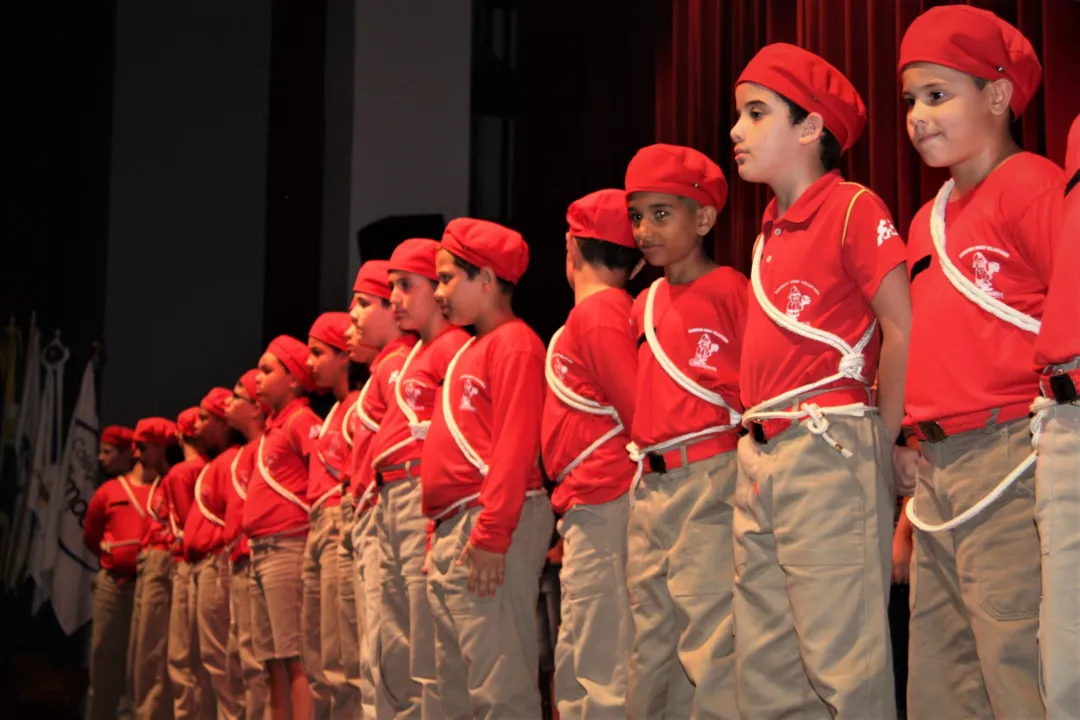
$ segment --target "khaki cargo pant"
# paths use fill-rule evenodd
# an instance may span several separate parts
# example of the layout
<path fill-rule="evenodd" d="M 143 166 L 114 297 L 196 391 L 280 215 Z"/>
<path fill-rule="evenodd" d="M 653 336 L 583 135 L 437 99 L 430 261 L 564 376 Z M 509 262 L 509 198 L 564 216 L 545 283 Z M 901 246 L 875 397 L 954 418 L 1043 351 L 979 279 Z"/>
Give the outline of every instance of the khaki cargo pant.
<path fill-rule="evenodd" d="M 353 716 L 362 717 L 363 711 L 364 681 L 361 674 L 360 645 L 360 624 L 358 620 L 356 595 L 357 579 L 357 554 L 353 545 L 352 531 L 355 523 L 351 498 L 344 498 L 340 506 L 341 516 L 340 535 L 337 549 L 338 567 L 338 595 L 339 653 L 346 680 L 353 689 L 356 700 Z"/>
<path fill-rule="evenodd" d="M 1049 411 L 1041 433 L 1035 480 L 1035 517 L 1039 533 L 1042 557 L 1042 580 L 1043 596 L 1039 635 L 1040 663 L 1044 700 L 1048 720 L 1061 720 L 1080 717 L 1080 405 L 1057 405 Z"/>
<path fill-rule="evenodd" d="M 251 610 L 253 581 L 251 576 L 250 559 L 245 557 L 233 562 L 231 572 L 231 586 L 232 620 L 230 630 L 229 653 L 238 657 L 243 694 L 244 717 L 248 720 L 263 720 L 266 714 L 269 697 L 268 677 L 265 667 L 255 656 Z"/>
<path fill-rule="evenodd" d="M 1028 472 L 1000 499 L 969 522 L 948 533 L 930 534 L 915 530 L 911 577 L 911 608 L 909 653 L 908 716 L 914 720 L 957 718 L 972 720 L 1042 718 L 1044 713 L 1037 678 L 1038 657 L 1037 638 L 1040 597 L 1040 547 L 1036 527 L 1033 471 Z M 982 499 L 1031 452 L 1028 420 L 1022 420 L 961 434 L 936 443 L 923 442 L 914 501 L 920 519 L 934 524 L 953 518 Z"/>
<path fill-rule="evenodd" d="M 86 716 L 88 720 L 115 720 L 127 690 L 127 674 L 126 665 L 133 609 L 135 582 L 130 579 L 120 579 L 103 569 L 98 571 L 92 584 L 92 620 L 89 677 Z"/>
<path fill-rule="evenodd" d="M 303 603 L 302 570 L 306 540 L 306 534 L 278 534 L 250 539 L 252 590 L 251 612 L 255 655 L 259 661 L 302 659 L 303 650 L 300 615 Z"/>
<path fill-rule="evenodd" d="M 140 720 L 170 720 L 173 716 L 173 696 L 167 668 L 168 627 L 171 608 L 173 558 L 168 550 L 150 549 L 141 551 L 138 557 L 137 575 L 128 658 L 129 686 L 131 690 L 134 717 Z"/>
<path fill-rule="evenodd" d="M 637 487 L 629 517 L 627 579 L 635 636 L 628 667 L 627 715 L 633 720 L 652 720 L 656 718 L 737 718 L 734 695 L 734 643 L 731 601 L 734 570 L 732 543 L 732 501 L 736 483 L 735 452 L 728 452 L 663 473 L 647 473 Z"/>
<path fill-rule="evenodd" d="M 421 718 L 429 720 L 444 717 L 435 674 L 435 632 L 426 587 L 427 579 L 423 572 L 427 540 L 427 519 L 422 512 L 422 497 L 418 478 L 408 478 L 380 488 L 379 512 L 376 516 L 380 563 L 379 640 L 378 670 L 388 707 L 400 718 Z"/>
<path fill-rule="evenodd" d="M 315 717 L 353 717 L 359 712 L 359 690 L 348 683 L 342 662 L 339 589 L 341 522 L 341 507 L 324 505 L 312 510 L 302 570 L 303 584 L 303 609 L 302 614 L 303 658 L 305 669 L 310 680 Z"/>
<path fill-rule="evenodd" d="M 380 682 L 377 659 L 379 655 L 379 604 L 380 600 L 379 547 L 375 515 L 380 511 L 378 507 L 368 509 L 354 521 L 352 532 L 353 548 L 356 565 L 353 578 L 355 582 L 354 595 L 356 603 L 362 706 L 362 717 L 366 720 L 373 720 L 378 717 L 393 717 L 393 711 L 387 701 L 386 694 Z"/>
<path fill-rule="evenodd" d="M 198 632 L 199 656 L 202 666 L 209 675 L 217 705 L 218 720 L 238 720 L 243 717 L 243 697 L 238 654 L 230 653 L 231 599 L 231 564 L 227 552 L 221 551 L 200 560 L 193 565 L 192 579 L 196 594 L 196 621 Z"/>
<path fill-rule="evenodd" d="M 196 618 L 196 597 L 191 564 L 178 560 L 174 565 L 167 654 L 168 658 L 168 672 L 173 694 L 174 718 L 199 718 L 212 719 L 216 717 L 216 704 L 209 676 L 201 663 Z"/>
<path fill-rule="evenodd" d="M 888 720 L 897 716 L 887 607 L 891 581 L 891 547 L 895 500 L 892 473 L 892 439 L 876 414 L 865 418 L 829 417 L 828 435 L 854 455 L 848 459 L 821 437 L 811 434 L 804 421 L 763 445 L 743 436 L 738 447 L 739 476 L 735 515 L 735 592 L 737 701 L 742 717 L 764 720 L 790 717 Z"/>
<path fill-rule="evenodd" d="M 555 521 L 546 495 L 526 497 L 505 561 L 505 581 L 492 597 L 480 599 L 467 588 L 469 568 L 456 565 L 482 508 L 473 508 L 445 520 L 437 527 L 428 564 L 428 591 L 435 624 L 435 645 L 439 688 L 447 718 L 454 720 L 542 717 L 539 689 L 539 651 L 537 631 L 537 608 L 540 579 Z"/>
<path fill-rule="evenodd" d="M 634 629 L 626 580 L 629 497 L 625 495 L 609 503 L 593 505 L 578 505 L 569 509 L 557 525 L 564 542 L 564 552 L 560 575 L 561 589 L 561 621 L 555 651 L 555 696 L 559 714 L 564 720 L 626 718 L 627 662 L 634 641 Z"/>

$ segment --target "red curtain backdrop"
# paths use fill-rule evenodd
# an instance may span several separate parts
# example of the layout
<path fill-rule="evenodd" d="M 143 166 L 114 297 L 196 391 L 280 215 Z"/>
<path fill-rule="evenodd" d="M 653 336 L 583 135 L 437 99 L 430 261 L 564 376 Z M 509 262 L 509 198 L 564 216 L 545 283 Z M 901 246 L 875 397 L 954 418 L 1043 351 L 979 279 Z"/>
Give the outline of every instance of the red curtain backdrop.
<path fill-rule="evenodd" d="M 656 141 L 694 146 L 717 161 L 727 176 L 731 192 L 715 233 L 715 258 L 748 273 L 754 243 L 768 196 L 764 187 L 740 181 L 733 160 L 729 131 L 735 120 L 733 85 L 744 66 L 762 46 L 776 41 L 796 44 L 822 56 L 850 77 L 868 107 L 869 123 L 858 143 L 844 156 L 841 166 L 846 177 L 872 187 L 892 210 L 903 233 L 920 206 L 934 195 L 948 174 L 926 168 L 908 140 L 896 66 L 900 41 L 906 28 L 917 15 L 934 5 L 961 4 L 923 0 L 673 0 L 670 27 L 658 41 L 656 60 Z M 1080 111 L 1080 3 L 1075 0 L 983 0 L 961 3 L 988 9 L 1019 28 L 1038 51 L 1044 69 L 1041 87 L 1014 132 L 1023 147 L 1063 163 L 1068 126 Z"/>

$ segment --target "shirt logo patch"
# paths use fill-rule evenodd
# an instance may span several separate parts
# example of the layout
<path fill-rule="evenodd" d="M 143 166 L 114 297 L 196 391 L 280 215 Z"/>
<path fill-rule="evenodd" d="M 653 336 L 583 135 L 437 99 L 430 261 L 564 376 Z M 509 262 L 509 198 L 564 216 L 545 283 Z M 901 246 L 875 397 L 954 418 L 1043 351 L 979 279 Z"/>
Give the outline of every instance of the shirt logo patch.
<path fill-rule="evenodd" d="M 820 297 L 820 291 L 812 284 L 804 280 L 791 280 L 782 284 L 774 290 L 774 295 L 779 296 L 783 293 L 783 299 L 778 301 L 777 306 L 783 307 L 786 315 L 795 320 L 799 320 L 801 314 L 811 303 L 815 295 Z"/>
<path fill-rule="evenodd" d="M 890 238 L 899 236 L 893 224 L 890 220 L 882 218 L 878 224 L 877 229 L 877 245 L 880 247 L 884 242 Z"/>
<path fill-rule="evenodd" d="M 320 435 L 321 429 L 321 425 L 312 425 L 309 429 L 309 439 L 317 439 Z"/>
<path fill-rule="evenodd" d="M 394 386 L 399 376 L 401 370 L 394 370 L 389 377 L 389 384 Z"/>
<path fill-rule="evenodd" d="M 422 384 L 415 380 L 410 379 L 405 382 L 403 389 L 403 394 L 407 405 L 414 411 L 425 410 L 424 406 L 420 402 L 422 393 L 424 388 Z"/>
<path fill-rule="evenodd" d="M 973 271 L 975 285 L 982 291 L 993 298 L 1001 299 L 1004 295 L 994 287 L 993 279 L 1001 270 L 1002 265 L 1001 261 L 1010 257 L 1009 253 L 999 248 L 982 245 L 969 248 L 959 254 L 960 259 L 971 253 L 971 266 Z"/>
<path fill-rule="evenodd" d="M 462 393 L 459 405 L 459 409 L 463 411 L 476 412 L 476 409 L 473 403 L 473 399 L 484 385 L 479 379 L 469 375 L 463 375 L 463 382 Z"/>
<path fill-rule="evenodd" d="M 708 363 L 710 359 L 720 348 L 719 340 L 726 344 L 730 341 L 719 332 L 706 328 L 692 328 L 689 333 L 701 333 L 696 345 L 694 357 L 690 359 L 688 364 L 692 367 L 717 371 L 716 367 Z"/>
<path fill-rule="evenodd" d="M 555 354 L 553 360 L 553 364 L 556 375 L 560 380 L 565 381 L 567 375 L 573 362 L 567 357 L 561 354 Z"/>

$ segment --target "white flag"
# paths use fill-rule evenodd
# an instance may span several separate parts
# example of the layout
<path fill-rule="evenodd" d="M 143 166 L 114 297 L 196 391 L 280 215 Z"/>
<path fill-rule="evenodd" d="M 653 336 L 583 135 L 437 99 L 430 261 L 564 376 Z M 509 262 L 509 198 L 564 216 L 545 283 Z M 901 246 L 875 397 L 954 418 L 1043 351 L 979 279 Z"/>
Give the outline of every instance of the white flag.
<path fill-rule="evenodd" d="M 51 515 L 51 496 L 59 487 L 60 466 L 62 457 L 61 446 L 63 372 L 69 353 L 56 338 L 42 350 L 42 366 L 45 372 L 45 388 L 42 395 L 41 410 L 35 442 L 35 450 L 27 496 L 27 506 L 34 512 L 34 519 L 27 570 L 35 585 L 31 611 L 35 615 L 51 593 L 51 565 L 47 561 L 50 555 L 49 548 L 54 545 L 56 524 Z"/>
<path fill-rule="evenodd" d="M 27 492 L 29 487 L 34 453 L 34 447 L 41 407 L 42 394 L 41 381 L 40 340 L 33 314 L 27 344 L 27 354 L 21 403 L 15 438 L 16 448 L 16 490 L 11 531 L 8 536 L 4 555 L 3 580 L 8 590 L 14 590 L 23 580 L 28 557 L 31 526 L 33 521 L 32 513 L 27 504 Z"/>
<path fill-rule="evenodd" d="M 60 626 L 67 635 L 71 635 L 91 619 L 91 584 L 98 567 L 98 558 L 83 545 L 83 523 L 89 502 L 96 489 L 98 440 L 98 420 L 96 404 L 94 362 L 90 361 L 84 373 L 80 391 L 66 440 L 59 483 L 51 497 L 51 516 L 54 520 L 56 541 L 51 546 L 51 555 L 47 552 L 45 560 L 52 569 L 52 605 Z"/>

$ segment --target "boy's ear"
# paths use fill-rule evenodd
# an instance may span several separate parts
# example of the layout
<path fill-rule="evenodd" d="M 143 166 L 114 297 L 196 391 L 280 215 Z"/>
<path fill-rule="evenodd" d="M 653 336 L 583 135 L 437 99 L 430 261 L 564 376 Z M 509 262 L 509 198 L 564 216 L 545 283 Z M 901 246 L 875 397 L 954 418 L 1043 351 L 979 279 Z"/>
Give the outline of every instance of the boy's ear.
<path fill-rule="evenodd" d="M 696 213 L 697 229 L 697 234 L 702 237 L 706 235 L 712 230 L 716 223 L 718 216 L 718 212 L 716 208 L 710 205 L 699 207 Z"/>
<path fill-rule="evenodd" d="M 985 89 L 989 98 L 991 111 L 996 115 L 1007 115 L 1011 112 L 1010 105 L 1014 90 L 1013 82 L 1005 78 L 1000 78 L 988 84 Z"/>
<path fill-rule="evenodd" d="M 802 132 L 800 133 L 799 142 L 803 145 L 808 145 L 821 138 L 823 132 L 825 128 L 822 116 L 818 113 L 812 111 L 801 124 Z"/>

